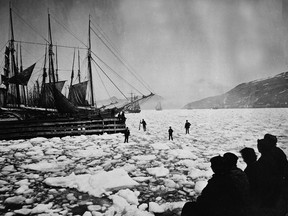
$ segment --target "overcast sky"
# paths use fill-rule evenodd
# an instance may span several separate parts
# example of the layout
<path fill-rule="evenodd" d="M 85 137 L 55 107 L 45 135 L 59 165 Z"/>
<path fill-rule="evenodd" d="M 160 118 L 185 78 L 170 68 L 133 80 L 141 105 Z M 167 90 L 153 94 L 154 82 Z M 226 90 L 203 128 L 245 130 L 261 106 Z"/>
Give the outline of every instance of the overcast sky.
<path fill-rule="evenodd" d="M 271 76 L 287 71 L 288 55 L 288 35 L 287 2 L 280 0 L 100 0 L 13 0 L 12 4 L 15 12 L 15 39 L 39 42 L 44 42 L 40 35 L 47 38 L 47 9 L 49 8 L 52 18 L 54 43 L 84 47 L 54 20 L 58 20 L 64 25 L 80 40 L 87 44 L 88 15 L 92 15 L 92 22 L 100 26 L 135 72 L 140 75 L 154 92 L 165 98 L 170 108 L 179 108 L 190 102 L 210 96 L 222 94 L 241 83 Z M 0 50 L 8 40 L 8 0 L 0 0 Z M 103 46 L 95 45 L 92 40 L 93 52 L 98 53 L 108 64 L 110 57 L 112 68 L 119 67 L 113 56 L 105 53 Z M 71 67 L 72 54 L 61 62 L 59 67 L 69 70 Z M 129 73 L 123 72 L 123 76 L 130 80 Z M 24 21 L 33 26 L 33 30 L 25 25 Z M 125 94 L 132 90 L 126 88 Z M 3 60 L 3 48 L 0 55 Z M 38 36 L 32 36 L 36 31 Z M 95 41 L 97 36 L 93 36 Z"/>

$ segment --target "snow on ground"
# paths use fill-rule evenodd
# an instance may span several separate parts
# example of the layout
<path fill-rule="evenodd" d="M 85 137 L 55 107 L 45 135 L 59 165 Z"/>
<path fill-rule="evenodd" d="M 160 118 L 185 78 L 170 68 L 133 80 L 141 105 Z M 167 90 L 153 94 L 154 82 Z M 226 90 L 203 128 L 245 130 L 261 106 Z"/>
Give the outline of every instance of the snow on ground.
<path fill-rule="evenodd" d="M 186 201 L 195 199 L 206 185 L 208 180 L 212 175 L 209 161 L 211 157 L 230 151 L 239 156 L 238 165 L 242 169 L 246 168 L 238 152 L 245 147 L 252 147 L 258 152 L 256 147 L 257 139 L 263 138 L 265 133 L 272 133 L 278 137 L 278 145 L 287 153 L 288 130 L 287 109 L 231 109 L 227 110 L 183 110 L 143 111 L 139 114 L 127 114 L 127 125 L 132 133 L 128 143 L 123 143 L 124 139 L 123 134 L 81 136 L 46 139 L 39 137 L 28 140 L 0 141 L 0 187 L 0 212 L 7 215 L 17 214 L 22 215 L 36 214 L 49 215 L 102 215 L 151 216 L 161 213 L 179 215 L 182 207 Z M 139 121 L 144 118 L 147 123 L 147 131 L 139 130 Z M 191 124 L 190 134 L 185 134 L 184 124 L 187 119 Z M 173 129 L 174 141 L 168 141 L 168 129 L 170 125 Z"/>

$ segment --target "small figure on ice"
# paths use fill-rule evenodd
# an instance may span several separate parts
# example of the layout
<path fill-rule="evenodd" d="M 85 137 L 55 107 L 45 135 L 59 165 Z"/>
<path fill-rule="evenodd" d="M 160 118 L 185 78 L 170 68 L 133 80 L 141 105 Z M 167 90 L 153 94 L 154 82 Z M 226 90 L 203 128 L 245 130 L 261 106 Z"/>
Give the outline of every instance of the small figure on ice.
<path fill-rule="evenodd" d="M 190 122 L 189 123 L 187 119 L 185 125 L 186 126 L 184 126 L 186 130 L 186 134 L 189 134 L 189 129 L 191 125 Z"/>
<path fill-rule="evenodd" d="M 140 120 L 140 124 L 144 125 L 143 126 L 143 130 L 146 131 L 146 126 L 147 124 L 143 118 L 141 122 Z"/>
<path fill-rule="evenodd" d="M 169 136 L 169 141 L 171 139 L 173 142 L 173 130 L 170 125 L 168 132 Z"/>
<path fill-rule="evenodd" d="M 124 133 L 124 138 L 125 136 L 124 143 L 126 143 L 127 142 L 128 144 L 128 139 L 130 135 L 130 131 L 128 127 L 126 127 L 126 129 Z"/>

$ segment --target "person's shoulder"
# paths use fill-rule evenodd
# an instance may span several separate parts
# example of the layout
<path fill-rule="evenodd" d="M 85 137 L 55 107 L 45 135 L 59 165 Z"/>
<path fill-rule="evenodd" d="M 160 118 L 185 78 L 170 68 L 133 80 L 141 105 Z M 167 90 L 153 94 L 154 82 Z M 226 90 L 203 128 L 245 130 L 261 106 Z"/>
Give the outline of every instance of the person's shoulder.
<path fill-rule="evenodd" d="M 212 178 L 208 180 L 208 183 L 210 186 L 215 185 L 213 186 L 219 185 L 217 186 L 224 185 L 228 184 L 228 183 L 230 179 L 229 175 L 223 174 L 213 174 Z"/>
<path fill-rule="evenodd" d="M 276 146 L 273 150 L 274 153 L 278 156 L 283 157 L 287 157 L 283 150 L 280 148 Z"/>
<path fill-rule="evenodd" d="M 245 170 L 244 170 L 246 174 L 246 169 L 249 173 L 249 171 L 253 172 L 258 168 L 258 164 L 257 161 L 254 162 L 246 166 Z"/>
<path fill-rule="evenodd" d="M 241 169 L 237 167 L 237 168 L 231 170 L 230 173 L 235 174 L 241 175 L 246 173 Z"/>

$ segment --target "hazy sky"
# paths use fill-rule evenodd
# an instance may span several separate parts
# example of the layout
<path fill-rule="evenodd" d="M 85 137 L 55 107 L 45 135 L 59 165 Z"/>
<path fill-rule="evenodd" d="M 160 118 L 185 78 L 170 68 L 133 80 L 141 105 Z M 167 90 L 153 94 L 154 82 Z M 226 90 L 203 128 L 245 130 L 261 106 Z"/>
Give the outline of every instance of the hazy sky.
<path fill-rule="evenodd" d="M 53 43 L 84 47 L 63 29 L 55 20 L 59 21 L 66 26 L 82 41 L 87 43 L 88 15 L 92 15 L 92 22 L 100 26 L 132 68 L 148 83 L 152 90 L 166 99 L 166 106 L 173 108 L 179 108 L 192 101 L 223 93 L 241 83 L 271 76 L 287 71 L 288 55 L 288 35 L 287 2 L 280 0 L 97 0 L 12 0 L 15 12 L 24 20 L 33 26 L 34 30 L 29 29 L 16 15 L 15 20 L 15 39 L 23 40 L 28 37 L 30 41 L 44 42 L 42 37 L 31 36 L 36 32 L 47 38 L 47 8 L 51 12 L 53 28 Z M 8 40 L 8 0 L 0 0 L 0 50 Z M 108 63 L 110 58 L 112 67 L 120 68 L 113 57 L 104 51 L 104 46 L 93 43 L 97 39 L 94 34 L 92 50 Z M 69 70 L 71 66 L 72 54 L 66 55 L 59 67 Z M 130 80 L 130 75 L 126 72 L 122 72 L 123 76 Z M 1 57 L 1 68 L 4 49 L 1 49 Z M 127 88 L 124 93 L 132 91 Z M 33 54 L 39 57 L 39 52 Z"/>

